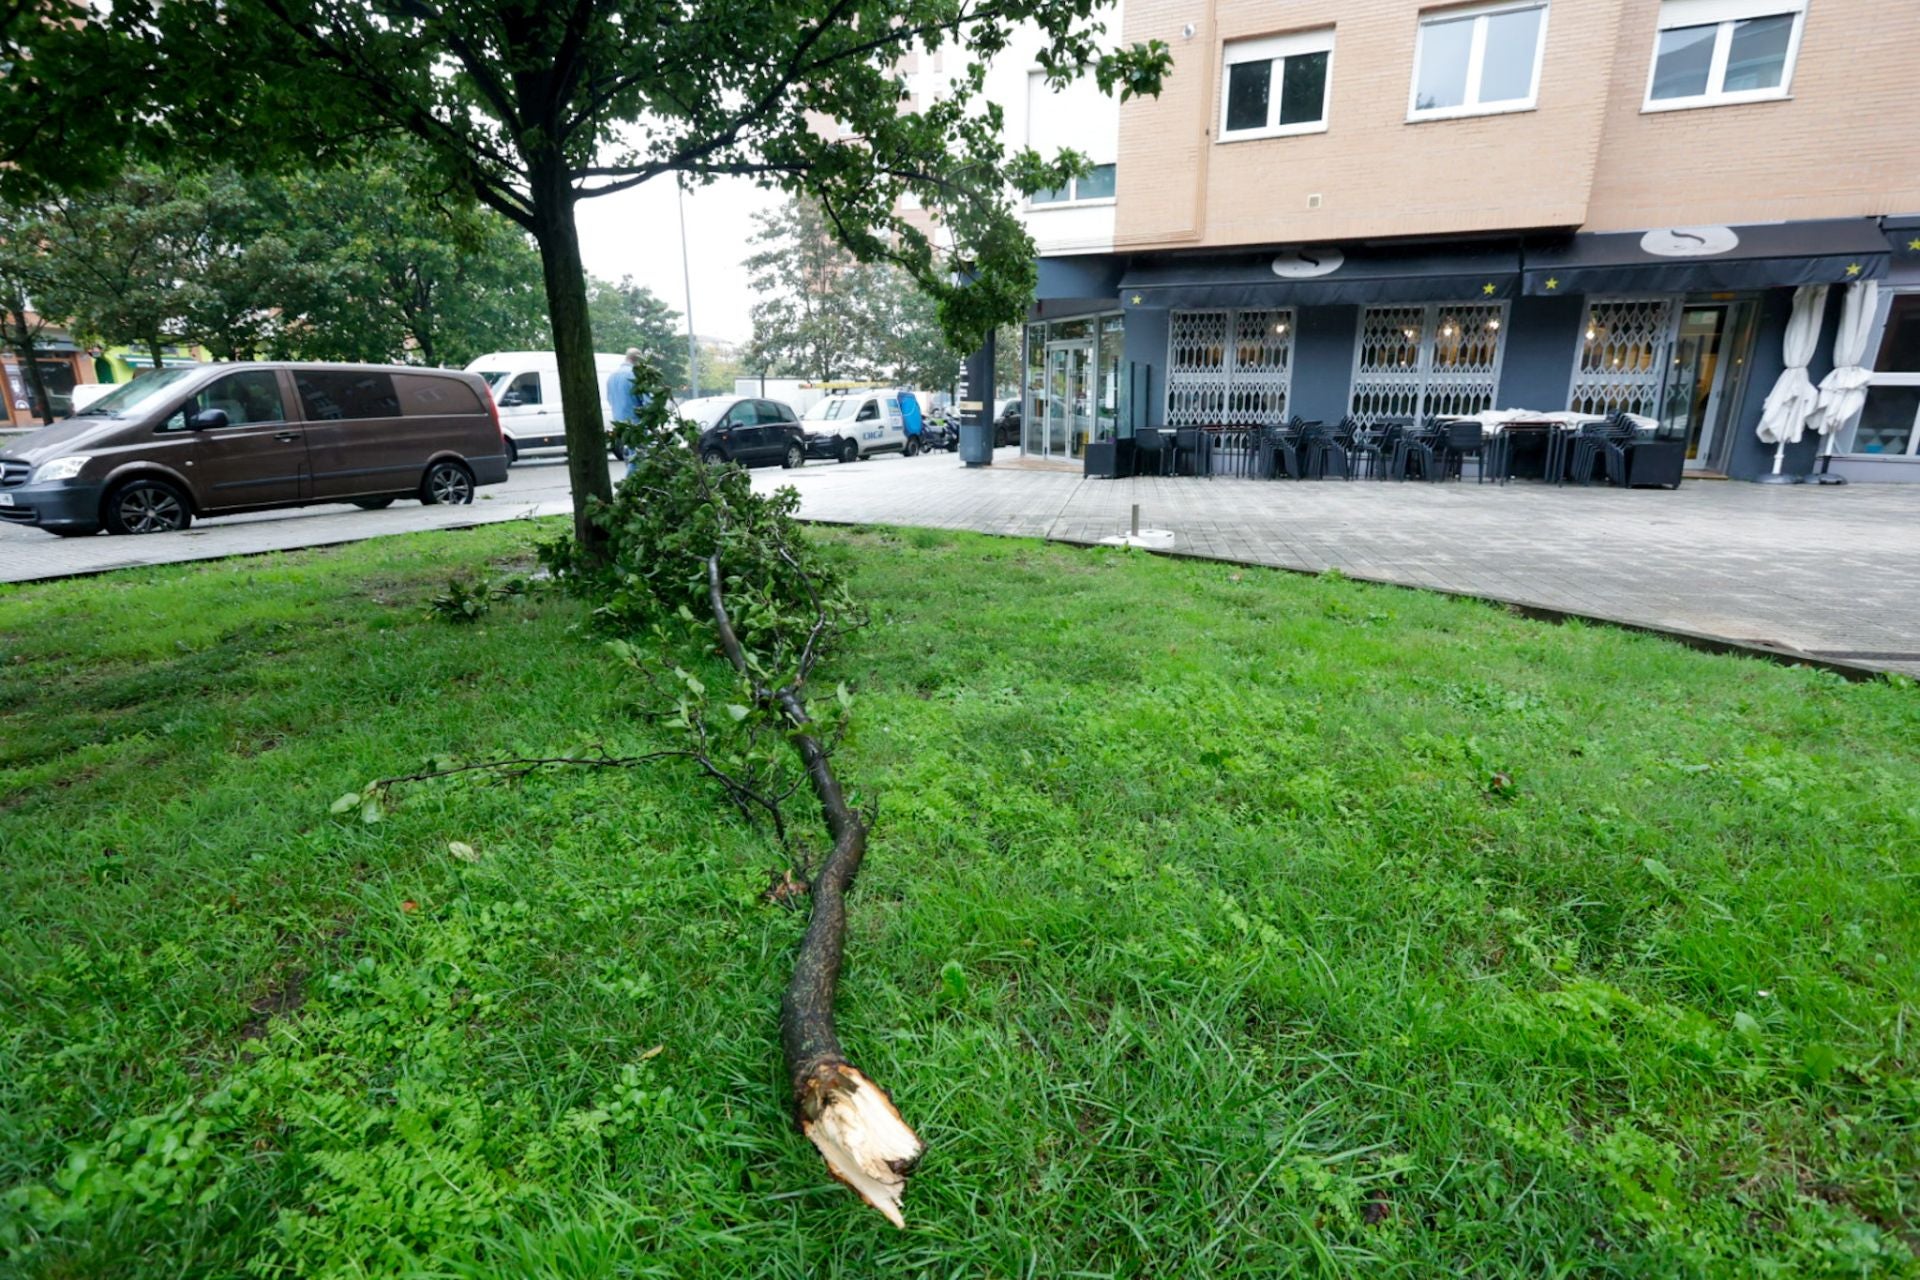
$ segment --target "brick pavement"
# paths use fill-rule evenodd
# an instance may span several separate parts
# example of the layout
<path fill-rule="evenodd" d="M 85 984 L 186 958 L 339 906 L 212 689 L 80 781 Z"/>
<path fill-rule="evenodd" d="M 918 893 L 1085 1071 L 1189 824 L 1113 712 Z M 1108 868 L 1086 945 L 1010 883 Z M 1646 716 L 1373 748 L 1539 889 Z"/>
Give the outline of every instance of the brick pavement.
<path fill-rule="evenodd" d="M 1686 631 L 1920 674 L 1920 486 L 1780 487 L 1694 480 L 1676 492 L 1358 481 L 1306 483 L 1147 477 L 1115 481 L 1009 465 L 970 471 L 943 455 L 756 471 L 756 486 L 796 485 L 805 517 L 828 522 L 904 524 L 1089 543 L 1126 530 L 1131 503 L 1140 503 L 1143 526 L 1172 531 L 1175 552 L 1430 587 L 1640 625 Z M 329 507 L 208 521 L 183 536 L 63 541 L 29 530 L 0 526 L 0 582 L 350 541 L 387 534 L 560 513 L 568 509 L 565 466 L 545 462 L 517 466 L 508 485 L 482 489 L 483 500 L 466 508 L 426 508 L 406 502 L 379 513 Z"/>

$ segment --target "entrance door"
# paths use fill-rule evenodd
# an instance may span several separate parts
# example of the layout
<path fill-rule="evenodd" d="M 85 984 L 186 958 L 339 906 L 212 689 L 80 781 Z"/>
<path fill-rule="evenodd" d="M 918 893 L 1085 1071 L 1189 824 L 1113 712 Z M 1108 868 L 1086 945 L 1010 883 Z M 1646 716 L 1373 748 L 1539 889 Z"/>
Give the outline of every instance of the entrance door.
<path fill-rule="evenodd" d="M 1081 457 L 1093 430 L 1092 377 L 1092 343 L 1083 341 L 1048 343 L 1046 369 L 1046 428 L 1044 438 L 1044 456 L 1063 459 Z"/>
<path fill-rule="evenodd" d="M 1728 417 L 1737 397 L 1751 349 L 1754 306 L 1746 301 L 1683 302 L 1677 318 L 1659 417 L 1663 434 L 1686 441 L 1686 466 L 1692 470 L 1719 469 L 1726 450 Z"/>

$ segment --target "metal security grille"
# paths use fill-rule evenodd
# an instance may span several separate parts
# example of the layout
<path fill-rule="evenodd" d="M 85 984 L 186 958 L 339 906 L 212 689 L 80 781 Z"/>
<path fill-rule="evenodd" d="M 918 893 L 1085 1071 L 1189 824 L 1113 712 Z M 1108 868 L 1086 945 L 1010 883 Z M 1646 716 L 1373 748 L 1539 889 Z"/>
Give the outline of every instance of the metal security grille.
<path fill-rule="evenodd" d="M 1504 347 L 1506 311 L 1505 303 L 1367 307 L 1362 312 L 1356 348 L 1349 412 L 1362 422 L 1374 423 L 1387 418 L 1419 419 L 1432 414 L 1473 414 L 1494 406 Z"/>
<path fill-rule="evenodd" d="M 1589 306 L 1573 369 L 1569 398 L 1571 408 L 1577 412 L 1600 415 L 1626 412 L 1657 417 L 1659 398 L 1671 348 L 1674 317 L 1673 299 L 1645 298 L 1594 301 Z"/>
<path fill-rule="evenodd" d="M 1252 311 L 1173 311 L 1170 322 L 1167 422 L 1173 426 L 1242 426 L 1284 422 L 1290 387 L 1294 318 L 1291 309 Z"/>

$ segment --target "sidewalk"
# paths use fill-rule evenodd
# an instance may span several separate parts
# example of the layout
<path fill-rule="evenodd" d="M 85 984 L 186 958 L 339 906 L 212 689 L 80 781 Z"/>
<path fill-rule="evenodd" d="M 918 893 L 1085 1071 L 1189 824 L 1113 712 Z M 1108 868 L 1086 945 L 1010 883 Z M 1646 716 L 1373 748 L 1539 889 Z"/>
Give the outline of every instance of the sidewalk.
<path fill-rule="evenodd" d="M 1774 487 L 1694 480 L 1675 492 L 1597 488 L 1325 481 L 1309 483 L 1147 477 L 1114 481 L 1027 467 L 963 468 L 950 454 L 755 471 L 754 484 L 765 491 L 790 483 L 801 493 L 803 518 L 824 522 L 916 525 L 1091 544 L 1127 529 L 1131 505 L 1140 504 L 1142 526 L 1172 531 L 1174 553 L 1316 572 L 1336 569 L 1351 576 L 1480 596 L 1540 609 L 1701 635 L 1920 676 L 1920 486 Z M 32 530 L 0 526 L 0 581 L 24 581 L 127 567 L 332 544 L 391 534 L 569 512 L 565 466 L 557 461 L 516 465 L 507 484 L 481 490 L 481 501 L 462 509 L 402 503 L 379 513 L 332 506 L 211 521 L 178 536 L 59 540 Z"/>

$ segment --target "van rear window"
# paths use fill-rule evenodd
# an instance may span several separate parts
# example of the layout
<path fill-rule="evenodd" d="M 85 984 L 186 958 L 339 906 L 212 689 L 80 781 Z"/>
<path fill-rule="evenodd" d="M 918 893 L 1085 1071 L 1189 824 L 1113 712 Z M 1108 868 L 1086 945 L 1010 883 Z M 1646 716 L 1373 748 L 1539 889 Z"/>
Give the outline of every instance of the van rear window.
<path fill-rule="evenodd" d="M 398 417 L 400 410 L 392 376 L 382 371 L 345 370 L 336 371 L 300 370 L 294 374 L 304 414 L 309 421 L 325 421 Z"/>

